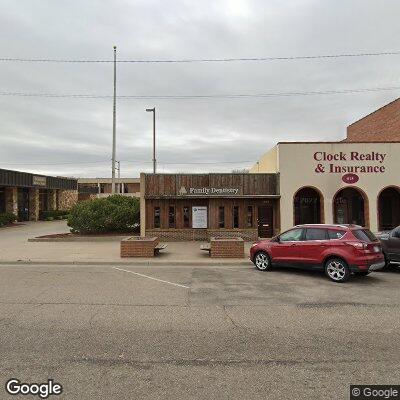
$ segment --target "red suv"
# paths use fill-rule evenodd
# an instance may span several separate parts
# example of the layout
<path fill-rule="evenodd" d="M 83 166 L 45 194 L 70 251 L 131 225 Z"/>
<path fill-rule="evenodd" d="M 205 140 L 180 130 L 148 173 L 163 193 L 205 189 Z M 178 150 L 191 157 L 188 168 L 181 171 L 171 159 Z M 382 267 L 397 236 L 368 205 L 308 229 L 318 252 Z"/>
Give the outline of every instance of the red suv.
<path fill-rule="evenodd" d="M 347 280 L 352 272 L 361 275 L 368 275 L 371 271 L 381 269 L 386 265 L 379 240 L 367 229 L 356 225 L 339 225 L 311 224 L 309 225 L 299 225 L 269 240 L 265 240 L 254 243 L 250 250 L 250 258 L 258 270 L 265 271 L 275 265 L 323 270 L 330 279 L 336 282 L 343 282 Z"/>

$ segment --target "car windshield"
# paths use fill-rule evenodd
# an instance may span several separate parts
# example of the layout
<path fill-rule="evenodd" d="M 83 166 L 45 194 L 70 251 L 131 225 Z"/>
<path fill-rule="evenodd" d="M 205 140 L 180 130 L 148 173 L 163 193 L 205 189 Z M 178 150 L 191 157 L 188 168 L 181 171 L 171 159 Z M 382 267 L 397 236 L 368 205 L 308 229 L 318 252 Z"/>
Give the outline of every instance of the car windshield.
<path fill-rule="evenodd" d="M 366 229 L 357 229 L 352 231 L 355 237 L 362 241 L 367 242 L 374 242 L 378 240 L 375 236 L 370 230 Z"/>

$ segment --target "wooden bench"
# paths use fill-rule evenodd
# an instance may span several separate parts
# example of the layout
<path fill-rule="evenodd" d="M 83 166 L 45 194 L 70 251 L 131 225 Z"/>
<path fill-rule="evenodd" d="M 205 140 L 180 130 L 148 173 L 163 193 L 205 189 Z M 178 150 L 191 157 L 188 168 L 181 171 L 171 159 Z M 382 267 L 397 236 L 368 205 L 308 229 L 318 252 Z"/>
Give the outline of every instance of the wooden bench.
<path fill-rule="evenodd" d="M 165 244 L 157 244 L 154 248 L 154 255 L 158 255 L 160 251 L 161 251 L 167 248 L 167 245 Z"/>
<path fill-rule="evenodd" d="M 209 243 L 205 244 L 204 244 L 200 246 L 200 249 L 204 251 L 207 251 L 209 254 L 210 256 L 211 250 L 211 244 Z"/>

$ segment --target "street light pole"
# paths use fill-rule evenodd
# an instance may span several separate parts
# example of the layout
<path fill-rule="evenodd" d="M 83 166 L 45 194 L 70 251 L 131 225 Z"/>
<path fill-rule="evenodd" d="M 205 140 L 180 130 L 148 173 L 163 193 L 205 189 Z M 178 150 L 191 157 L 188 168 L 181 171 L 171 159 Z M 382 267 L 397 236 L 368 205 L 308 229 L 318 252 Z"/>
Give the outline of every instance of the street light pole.
<path fill-rule="evenodd" d="M 112 194 L 115 194 L 115 175 L 116 153 L 116 50 L 116 46 L 113 47 L 114 51 L 114 64 L 113 97 L 113 132 L 112 153 L 112 189 L 111 187 Z"/>
<path fill-rule="evenodd" d="M 153 172 L 155 175 L 156 171 L 156 111 L 155 107 L 151 109 L 146 109 L 147 112 L 152 112 L 153 114 Z"/>

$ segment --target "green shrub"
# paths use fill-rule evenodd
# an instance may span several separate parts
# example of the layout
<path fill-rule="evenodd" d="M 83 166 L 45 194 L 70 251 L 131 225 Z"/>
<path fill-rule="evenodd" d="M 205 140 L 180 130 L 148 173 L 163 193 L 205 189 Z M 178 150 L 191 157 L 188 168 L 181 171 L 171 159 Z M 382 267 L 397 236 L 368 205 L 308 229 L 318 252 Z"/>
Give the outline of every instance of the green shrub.
<path fill-rule="evenodd" d="M 45 221 L 56 220 L 66 219 L 67 217 L 68 211 L 60 210 L 45 210 L 47 211 L 42 211 L 40 214 L 40 219 Z"/>
<path fill-rule="evenodd" d="M 106 198 L 90 200 L 79 202 L 71 208 L 68 218 L 68 226 L 70 226 L 72 232 L 78 232 L 83 234 L 92 233 L 119 232 L 127 232 L 131 231 L 138 226 L 139 220 L 139 199 L 118 195 L 114 195 Z"/>
<path fill-rule="evenodd" d="M 9 213 L 0 213 L 0 226 L 2 226 L 15 222 L 17 219 L 16 215 L 8 212 Z"/>

